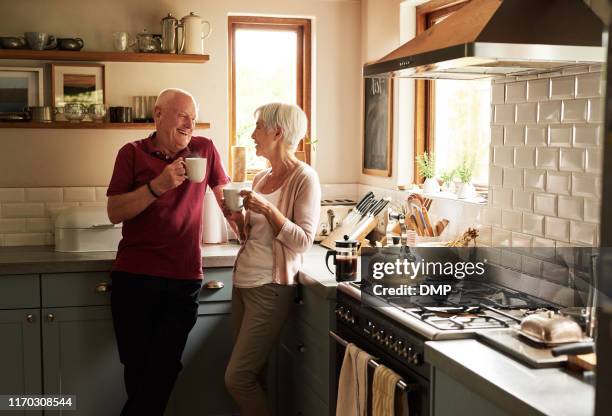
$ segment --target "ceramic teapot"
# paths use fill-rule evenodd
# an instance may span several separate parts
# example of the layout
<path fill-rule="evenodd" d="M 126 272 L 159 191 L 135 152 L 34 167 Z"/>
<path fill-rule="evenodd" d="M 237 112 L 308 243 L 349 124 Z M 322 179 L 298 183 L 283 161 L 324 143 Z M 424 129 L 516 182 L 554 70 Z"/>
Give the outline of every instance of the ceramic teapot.
<path fill-rule="evenodd" d="M 180 53 L 189 54 L 204 54 L 204 40 L 208 38 L 212 32 L 212 28 L 209 22 L 204 20 L 192 11 L 188 16 L 185 16 L 180 20 L 183 27 L 183 39 L 181 43 L 182 48 L 179 49 Z M 204 26 L 207 26 L 207 31 L 203 30 Z"/>

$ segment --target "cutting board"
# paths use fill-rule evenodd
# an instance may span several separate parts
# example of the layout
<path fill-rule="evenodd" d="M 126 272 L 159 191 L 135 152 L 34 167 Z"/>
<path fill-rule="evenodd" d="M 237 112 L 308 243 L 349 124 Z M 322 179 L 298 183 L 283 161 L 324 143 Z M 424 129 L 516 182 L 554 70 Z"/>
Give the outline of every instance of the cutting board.
<path fill-rule="evenodd" d="M 568 367 L 573 367 L 579 369 L 590 371 L 594 370 L 596 366 L 596 353 L 588 353 L 590 354 L 572 355 L 568 355 Z"/>

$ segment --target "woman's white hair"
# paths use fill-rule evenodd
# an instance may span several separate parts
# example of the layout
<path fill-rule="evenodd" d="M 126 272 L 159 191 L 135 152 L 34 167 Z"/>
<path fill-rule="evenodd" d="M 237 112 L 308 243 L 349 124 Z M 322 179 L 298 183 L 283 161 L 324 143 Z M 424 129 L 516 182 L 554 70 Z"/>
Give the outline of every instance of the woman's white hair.
<path fill-rule="evenodd" d="M 159 107 L 161 108 L 165 107 L 167 103 L 171 101 L 178 95 L 183 95 L 189 97 L 193 101 L 194 106 L 197 118 L 198 110 L 198 106 L 196 101 L 193 95 L 187 91 L 177 88 L 168 88 L 163 90 L 159 94 L 155 103 L 155 107 Z"/>
<path fill-rule="evenodd" d="M 292 149 L 296 148 L 302 138 L 306 135 L 307 129 L 307 118 L 303 110 L 298 106 L 293 104 L 279 103 L 268 103 L 257 108 L 254 113 L 257 120 L 261 120 L 268 131 L 278 128 L 282 129 L 283 138 L 284 142 Z"/>

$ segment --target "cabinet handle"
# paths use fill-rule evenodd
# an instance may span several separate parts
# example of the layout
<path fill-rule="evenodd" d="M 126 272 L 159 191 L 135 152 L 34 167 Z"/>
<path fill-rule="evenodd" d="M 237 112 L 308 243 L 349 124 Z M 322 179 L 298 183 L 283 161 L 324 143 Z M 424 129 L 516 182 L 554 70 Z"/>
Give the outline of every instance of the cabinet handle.
<path fill-rule="evenodd" d="M 95 288 L 96 293 L 98 293 L 103 294 L 111 291 L 111 285 L 107 282 L 101 282 L 103 283 L 98 283 Z"/>
<path fill-rule="evenodd" d="M 212 280 L 207 282 L 205 282 L 203 287 L 206 289 L 211 289 L 216 290 L 224 288 L 224 283 L 218 280 Z"/>
<path fill-rule="evenodd" d="M 305 345 L 303 344 L 301 344 L 297 346 L 297 351 L 301 353 L 304 353 L 305 349 Z"/>
<path fill-rule="evenodd" d="M 31 323 L 34 322 L 34 315 L 32 314 L 27 314 L 26 318 L 27 322 Z"/>
<path fill-rule="evenodd" d="M 53 322 L 55 318 L 54 314 L 51 313 L 47 315 L 47 321 L 49 322 Z"/>

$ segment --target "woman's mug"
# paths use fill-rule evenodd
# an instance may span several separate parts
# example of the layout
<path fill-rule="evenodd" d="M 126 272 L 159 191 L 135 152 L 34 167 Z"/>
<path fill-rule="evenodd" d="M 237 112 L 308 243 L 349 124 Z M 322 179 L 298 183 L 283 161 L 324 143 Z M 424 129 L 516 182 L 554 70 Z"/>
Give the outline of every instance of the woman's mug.
<path fill-rule="evenodd" d="M 340 282 L 349 281 L 353 281 L 357 279 L 359 241 L 355 240 L 350 240 L 346 234 L 343 240 L 336 240 L 335 245 L 336 249 L 327 251 L 325 259 L 326 266 L 331 273 L 334 274 L 329 265 L 329 258 L 332 257 L 334 261 L 336 281 Z"/>
<path fill-rule="evenodd" d="M 223 195 L 225 202 L 225 204 L 230 211 L 234 212 L 241 211 L 243 207 L 243 198 L 239 193 L 244 189 L 249 189 L 244 184 L 238 183 L 232 183 L 227 186 L 223 188 Z"/>

